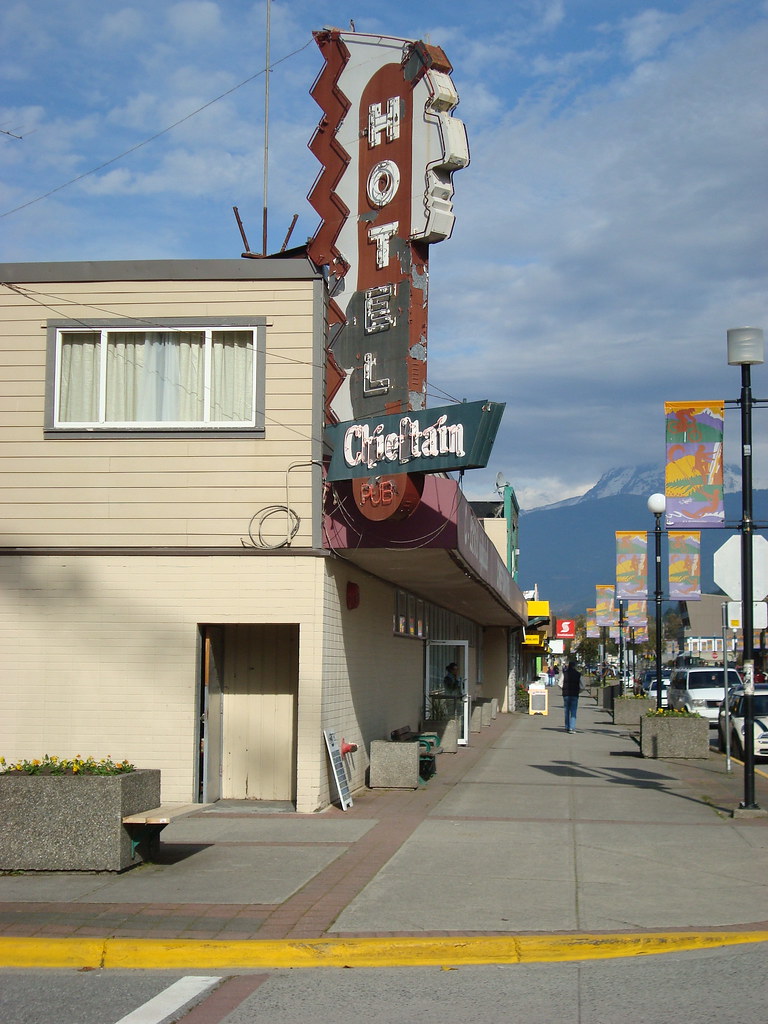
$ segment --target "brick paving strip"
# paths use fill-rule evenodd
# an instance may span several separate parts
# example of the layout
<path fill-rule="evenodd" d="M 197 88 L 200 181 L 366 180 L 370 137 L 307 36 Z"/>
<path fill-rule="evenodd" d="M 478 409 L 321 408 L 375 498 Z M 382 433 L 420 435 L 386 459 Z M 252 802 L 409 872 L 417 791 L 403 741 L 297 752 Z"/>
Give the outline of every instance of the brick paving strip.
<path fill-rule="evenodd" d="M 21 936 L 37 938 L 136 938 L 217 940 L 278 939 L 305 939 L 322 937 L 345 907 L 358 895 L 417 828 L 445 794 L 446 788 L 455 784 L 514 721 L 514 716 L 499 717 L 480 733 L 471 735 L 470 745 L 453 754 L 440 754 L 437 773 L 426 786 L 413 790 L 365 790 L 354 794 L 354 806 L 345 812 L 335 806 L 323 812 L 323 816 L 359 818 L 377 823 L 353 844 L 342 843 L 346 850 L 284 902 L 276 905 L 183 903 L 109 904 L 74 902 L 0 902 L 0 936 Z M 292 843 L 282 842 L 268 844 L 306 846 L 307 841 Z M 238 818 L 235 811 L 225 817 Z"/>
<path fill-rule="evenodd" d="M 322 843 L 326 846 L 344 845 L 345 851 L 280 905 L 183 903 L 107 904 L 77 902 L 0 902 L 0 936 L 40 938 L 118 938 L 222 940 L 303 940 L 323 938 L 339 915 L 368 884 L 444 797 L 446 790 L 462 778 L 507 729 L 513 727 L 517 716 L 501 716 L 471 738 L 470 745 L 457 753 L 440 755 L 437 773 L 429 784 L 416 790 L 364 790 L 354 795 L 354 806 L 346 812 L 332 806 L 322 816 L 357 818 L 377 823 L 354 843 Z M 738 804 L 739 770 L 733 775 L 712 771 L 711 759 L 707 770 L 707 762 L 675 761 L 677 776 L 713 807 L 713 812 L 726 816 Z M 358 937 L 363 933 L 334 933 L 334 939 Z M 293 843 L 283 842 L 265 844 L 306 846 L 307 839 Z M 402 936 L 424 936 L 421 932 L 398 932 Z M 768 806 L 768 788 L 761 798 L 762 806 Z M 220 817 L 243 818 L 234 811 Z M 763 789 L 766 781 L 759 777 L 758 788 Z M 739 930 L 725 926 L 721 931 Z"/>

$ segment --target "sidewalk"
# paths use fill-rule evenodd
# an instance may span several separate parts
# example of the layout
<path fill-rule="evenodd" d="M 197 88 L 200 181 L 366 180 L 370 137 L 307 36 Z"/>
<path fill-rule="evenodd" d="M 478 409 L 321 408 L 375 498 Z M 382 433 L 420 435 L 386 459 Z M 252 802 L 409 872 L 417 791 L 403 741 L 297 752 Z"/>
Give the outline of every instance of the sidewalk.
<path fill-rule="evenodd" d="M 526 935 L 561 959 L 574 939 L 584 958 L 584 941 L 612 956 L 700 943 L 768 940 L 768 818 L 735 819 L 730 816 L 743 797 L 743 774 L 738 763 L 726 774 L 724 757 L 714 752 L 706 762 L 643 760 L 636 739 L 590 699 L 582 699 L 576 735 L 562 731 L 562 695 L 552 688 L 549 716 L 504 715 L 472 737 L 470 747 L 438 757 L 438 774 L 417 791 L 365 791 L 354 795 L 354 807 L 304 816 L 276 807 L 227 801 L 171 825 L 163 832 L 160 861 L 119 875 L 62 873 L 0 876 L 0 966 L 55 966 L 107 961 L 104 944 L 110 942 L 121 966 L 177 966 L 177 960 L 209 968 L 214 949 L 227 964 L 264 965 L 264 951 L 274 966 L 300 965 L 339 950 L 344 963 L 360 948 L 380 964 L 383 951 L 397 949 L 400 963 L 439 962 L 456 957 L 459 946 L 489 951 L 487 962 L 520 957 Z M 766 767 L 757 765 L 756 800 L 768 809 Z M 625 943 L 624 954 L 608 953 L 614 942 Z"/>

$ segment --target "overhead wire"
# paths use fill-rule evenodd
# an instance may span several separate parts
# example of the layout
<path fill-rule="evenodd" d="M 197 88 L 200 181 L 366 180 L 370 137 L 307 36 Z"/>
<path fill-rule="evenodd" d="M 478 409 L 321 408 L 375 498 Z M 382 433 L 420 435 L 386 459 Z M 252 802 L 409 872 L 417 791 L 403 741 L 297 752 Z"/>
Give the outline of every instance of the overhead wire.
<path fill-rule="evenodd" d="M 441 398 L 445 398 L 457 404 L 462 404 L 462 400 L 455 397 L 437 385 L 429 379 L 426 384 L 428 396 L 430 393 L 430 389 L 432 389 L 431 397 Z"/>
<path fill-rule="evenodd" d="M 313 40 L 309 40 L 304 45 L 287 54 L 201 106 L 173 123 L 119 154 L 34 198 L 0 214 L 0 219 L 7 217 L 43 200 L 119 161 L 161 137 L 261 76 L 266 74 L 278 65 L 300 53 L 310 45 Z"/>
<path fill-rule="evenodd" d="M 93 325 L 87 321 L 70 313 L 63 309 L 57 308 L 43 301 L 40 296 L 54 300 L 63 304 L 69 304 L 91 309 L 109 316 L 129 321 L 145 327 L 172 333 L 184 333 L 190 328 L 182 326 L 171 326 L 161 323 L 154 319 L 136 316 L 125 312 L 98 306 L 80 299 L 74 300 L 70 298 L 40 291 L 8 282 L 0 281 L 0 285 L 32 301 L 58 315 L 91 330 Z M 325 369 L 325 362 L 317 363 L 312 360 L 304 360 L 279 352 L 270 352 L 270 357 L 294 364 L 310 366 L 316 369 Z M 275 326 L 271 323 L 265 323 L 266 327 Z"/>
<path fill-rule="evenodd" d="M 51 298 L 64 303 L 71 301 L 64 297 L 41 292 L 11 283 L 0 281 L 0 285 L 58 316 L 88 329 L 92 329 L 92 324 L 44 301 L 39 297 Z M 182 332 L 189 329 L 181 327 L 170 327 L 160 324 L 155 321 L 127 315 L 125 313 L 107 309 L 80 301 L 71 304 L 94 309 L 123 320 L 128 320 L 140 325 L 171 333 Z M 267 415 L 265 410 L 257 410 L 267 423 L 290 431 L 304 440 L 322 443 L 323 438 L 308 434 L 288 424 Z M 311 361 L 304 361 L 285 356 L 288 361 L 317 368 L 318 364 Z M 270 357 L 281 355 L 271 352 Z"/>

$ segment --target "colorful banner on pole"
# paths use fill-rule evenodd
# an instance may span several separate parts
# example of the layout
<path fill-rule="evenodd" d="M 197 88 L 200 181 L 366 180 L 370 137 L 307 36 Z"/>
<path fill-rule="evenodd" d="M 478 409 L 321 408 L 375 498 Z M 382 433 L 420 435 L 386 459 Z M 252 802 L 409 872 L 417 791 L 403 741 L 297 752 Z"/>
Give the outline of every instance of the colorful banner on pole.
<path fill-rule="evenodd" d="M 645 531 L 616 531 L 616 597 L 620 599 L 647 599 L 647 535 Z"/>
<path fill-rule="evenodd" d="M 677 530 L 668 533 L 669 553 L 669 596 L 671 600 L 701 601 L 700 571 L 701 567 L 701 531 L 687 531 Z"/>
<path fill-rule="evenodd" d="M 666 497 L 666 524 L 668 528 L 694 524 L 700 527 L 722 527 L 724 523 L 723 476 L 723 444 L 724 400 L 706 402 L 665 402 L 666 448 L 665 493 Z"/>
<path fill-rule="evenodd" d="M 635 600 L 627 602 L 626 621 L 630 627 L 639 627 L 647 625 L 647 612 L 645 600 Z"/>
<path fill-rule="evenodd" d="M 607 585 L 596 585 L 596 624 L 600 627 L 609 627 L 615 624 L 617 620 L 617 614 L 614 605 L 614 599 L 615 587 Z"/>
<path fill-rule="evenodd" d="M 596 612 L 595 608 L 588 608 L 586 611 L 586 637 L 588 638 L 595 639 L 600 637 L 600 630 L 596 621 Z"/>

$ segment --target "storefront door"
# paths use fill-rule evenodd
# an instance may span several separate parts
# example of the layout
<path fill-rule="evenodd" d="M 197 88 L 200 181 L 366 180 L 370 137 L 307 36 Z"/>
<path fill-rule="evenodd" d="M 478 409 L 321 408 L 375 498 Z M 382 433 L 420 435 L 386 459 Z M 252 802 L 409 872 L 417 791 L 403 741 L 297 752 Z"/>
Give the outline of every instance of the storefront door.
<path fill-rule="evenodd" d="M 447 715 L 460 718 L 459 745 L 467 745 L 469 738 L 469 721 L 471 712 L 466 680 L 469 649 L 469 642 L 461 640 L 429 641 L 426 648 L 426 667 L 424 700 L 424 718 Z M 454 661 L 458 666 L 458 675 L 462 681 L 463 697 L 458 700 L 445 695 L 443 682 L 447 665 Z"/>

